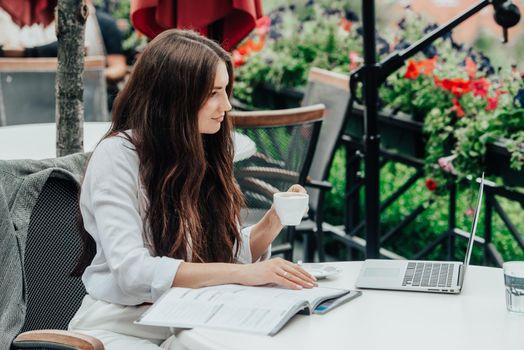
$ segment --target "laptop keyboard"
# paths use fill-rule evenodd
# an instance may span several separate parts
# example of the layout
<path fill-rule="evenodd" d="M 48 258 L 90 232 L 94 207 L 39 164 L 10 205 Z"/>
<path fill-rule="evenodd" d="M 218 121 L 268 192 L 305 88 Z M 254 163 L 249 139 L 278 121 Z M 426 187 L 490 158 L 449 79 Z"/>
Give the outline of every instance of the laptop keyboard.
<path fill-rule="evenodd" d="M 453 275 L 453 264 L 443 263 L 419 262 L 409 262 L 403 279 L 403 286 L 430 287 L 444 287 L 449 288 L 451 286 Z"/>

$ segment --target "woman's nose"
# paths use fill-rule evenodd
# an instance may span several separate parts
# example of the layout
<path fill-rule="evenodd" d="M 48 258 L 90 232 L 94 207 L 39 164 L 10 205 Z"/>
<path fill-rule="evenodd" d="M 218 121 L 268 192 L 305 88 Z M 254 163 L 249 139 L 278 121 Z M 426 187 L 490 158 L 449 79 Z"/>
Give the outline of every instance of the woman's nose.
<path fill-rule="evenodd" d="M 227 95 L 226 95 L 224 99 L 223 105 L 222 107 L 225 112 L 227 112 L 231 110 L 232 108 L 232 106 Z"/>

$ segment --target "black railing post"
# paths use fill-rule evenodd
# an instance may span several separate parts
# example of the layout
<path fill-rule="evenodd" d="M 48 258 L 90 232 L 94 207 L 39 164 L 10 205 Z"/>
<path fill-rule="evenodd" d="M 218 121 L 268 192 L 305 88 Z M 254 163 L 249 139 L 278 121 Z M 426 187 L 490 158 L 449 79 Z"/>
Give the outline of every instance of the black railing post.
<path fill-rule="evenodd" d="M 366 204 L 365 223 L 366 221 L 366 258 L 378 258 L 380 245 L 380 192 L 379 181 L 380 169 L 379 164 L 380 136 L 378 132 L 378 116 L 377 109 L 378 99 L 378 81 L 380 69 L 377 64 L 376 57 L 375 22 L 375 0 L 362 0 L 362 23 L 364 31 L 364 64 L 362 67 L 362 78 L 364 85 L 364 103 L 366 107 L 364 115 L 365 186 Z"/>
<path fill-rule="evenodd" d="M 486 187 L 487 190 L 485 199 L 484 220 L 484 264 L 488 265 L 490 259 L 493 260 L 492 255 L 489 248 L 490 244 L 492 241 L 492 228 L 493 206 L 493 195 L 491 191 L 490 192 L 491 187 Z"/>
<path fill-rule="evenodd" d="M 455 245 L 456 237 L 455 232 L 456 224 L 457 190 L 457 186 L 455 182 L 451 179 L 449 187 L 449 205 L 448 210 L 449 208 L 448 219 L 448 228 L 447 233 L 448 237 L 447 241 L 448 255 L 448 260 L 452 261 L 456 259 L 455 256 Z"/>
<path fill-rule="evenodd" d="M 345 191 L 344 199 L 345 201 L 345 219 L 344 224 L 346 234 L 352 232 L 358 225 L 360 221 L 360 192 L 358 183 L 360 180 L 359 176 L 361 165 L 361 153 L 355 145 L 347 143 L 345 147 L 346 172 Z M 348 253 L 346 257 L 349 260 L 357 260 L 359 252 L 355 247 L 348 247 Z"/>
<path fill-rule="evenodd" d="M 380 136 L 378 132 L 378 88 L 379 84 L 378 79 L 380 71 L 376 61 L 375 14 L 375 7 L 374 0 L 362 0 L 363 26 L 364 56 L 364 64 L 362 68 L 362 75 L 364 86 L 364 103 L 366 107 L 364 117 L 364 139 L 365 161 L 365 214 L 366 236 L 366 258 L 379 258 L 380 238 L 380 210 L 379 177 L 379 158 Z"/>

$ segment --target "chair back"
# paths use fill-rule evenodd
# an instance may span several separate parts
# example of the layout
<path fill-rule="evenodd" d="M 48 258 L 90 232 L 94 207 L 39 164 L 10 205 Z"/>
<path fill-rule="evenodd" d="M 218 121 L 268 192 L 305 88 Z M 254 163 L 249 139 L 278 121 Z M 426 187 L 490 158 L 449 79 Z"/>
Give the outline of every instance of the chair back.
<path fill-rule="evenodd" d="M 57 58 L 0 58 L 0 126 L 33 123 L 44 123 L 55 122 L 55 83 L 57 63 Z M 84 121 L 109 121 L 109 116 L 107 105 L 107 95 L 106 82 L 104 74 L 105 66 L 105 57 L 92 56 L 94 57 L 85 57 L 84 72 Z"/>
<path fill-rule="evenodd" d="M 294 183 L 304 184 L 310 169 L 313 153 L 318 137 L 325 108 L 322 104 L 282 110 L 244 112 L 236 111 L 230 113 L 237 131 L 246 135 L 255 142 L 257 150 L 254 156 L 235 164 L 236 177 L 246 199 L 246 205 L 249 210 L 260 209 L 261 214 L 271 207 L 273 200 L 272 196 L 276 192 L 285 191 Z M 244 222 L 244 226 L 256 222 L 258 218 L 253 218 L 253 222 Z"/>
<path fill-rule="evenodd" d="M 51 175 L 44 186 L 31 213 L 26 244 L 24 263 L 25 277 L 27 292 L 27 311 L 24 325 L 21 331 L 26 331 L 38 329 L 66 329 L 69 322 L 77 311 L 86 292 L 83 284 L 80 278 L 70 276 L 82 247 L 79 216 L 79 190 L 77 184 L 72 180 L 56 177 Z"/>
<path fill-rule="evenodd" d="M 309 176 L 313 179 L 318 180 L 327 180 L 336 149 L 345 127 L 346 111 L 350 94 L 349 87 L 349 76 L 317 68 L 312 68 L 309 73 L 308 80 L 303 101 L 307 105 L 317 103 L 323 103 L 326 107 L 326 111 L 324 120 L 321 129 L 309 172 Z M 310 208 L 315 210 L 318 202 L 319 189 L 308 189 L 310 197 Z"/>

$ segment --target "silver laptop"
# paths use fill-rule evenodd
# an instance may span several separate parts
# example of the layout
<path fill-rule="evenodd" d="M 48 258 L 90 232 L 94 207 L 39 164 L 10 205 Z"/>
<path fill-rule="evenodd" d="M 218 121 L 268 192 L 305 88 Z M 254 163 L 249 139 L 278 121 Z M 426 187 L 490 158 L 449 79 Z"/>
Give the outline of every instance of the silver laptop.
<path fill-rule="evenodd" d="M 484 174 L 482 174 L 479 193 L 473 221 L 472 229 L 468 243 L 464 262 L 438 261 L 420 261 L 398 260 L 371 259 L 365 260 L 356 282 L 356 287 L 362 288 L 414 291 L 444 293 L 451 293 L 456 294 L 461 292 L 467 267 L 469 263 L 479 217 L 479 212 L 482 202 L 484 183 Z"/>

